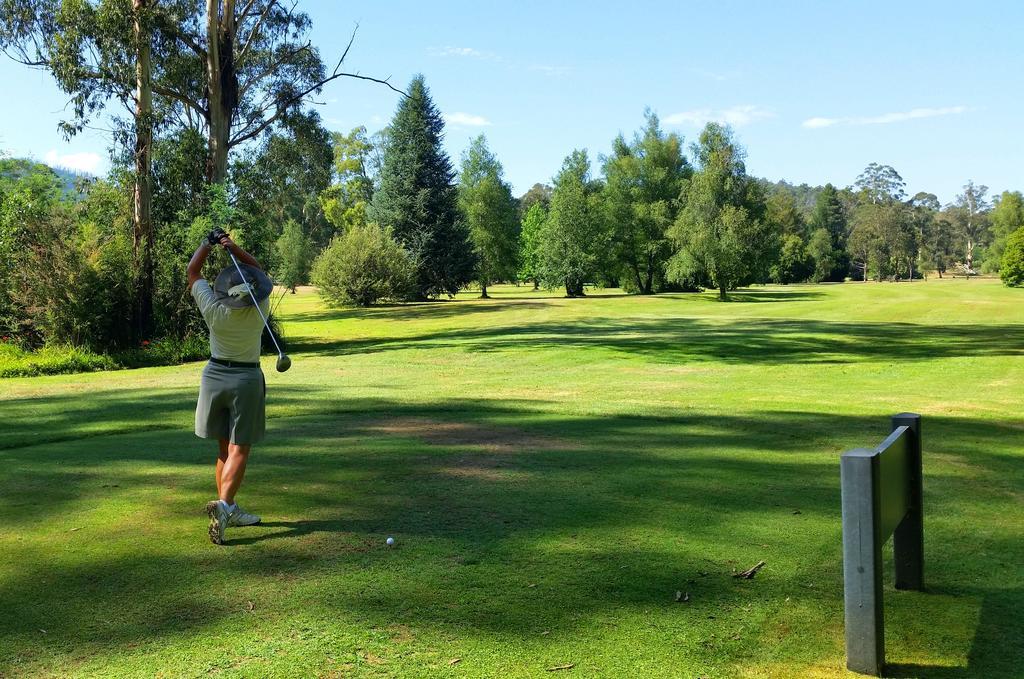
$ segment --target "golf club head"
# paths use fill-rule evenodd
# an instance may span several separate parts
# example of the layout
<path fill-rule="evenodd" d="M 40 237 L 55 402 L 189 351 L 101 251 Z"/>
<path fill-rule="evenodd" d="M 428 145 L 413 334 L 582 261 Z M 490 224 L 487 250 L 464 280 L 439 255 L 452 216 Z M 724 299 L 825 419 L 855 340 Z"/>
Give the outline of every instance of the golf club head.
<path fill-rule="evenodd" d="M 291 366 L 291 359 L 287 355 L 282 353 L 279 357 L 276 366 L 277 372 L 284 372 L 288 370 Z"/>

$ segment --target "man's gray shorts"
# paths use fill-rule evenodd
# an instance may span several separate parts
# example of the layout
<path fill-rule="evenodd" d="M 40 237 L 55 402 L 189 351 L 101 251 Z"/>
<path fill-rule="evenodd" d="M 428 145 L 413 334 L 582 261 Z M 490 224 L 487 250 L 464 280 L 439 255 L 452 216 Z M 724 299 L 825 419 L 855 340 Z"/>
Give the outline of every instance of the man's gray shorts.
<path fill-rule="evenodd" d="M 247 445 L 256 443 L 263 439 L 265 431 L 265 380 L 260 367 L 227 367 L 210 362 L 203 368 L 200 391 L 195 418 L 195 434 L 201 438 L 216 439 L 228 439 L 232 444 Z"/>

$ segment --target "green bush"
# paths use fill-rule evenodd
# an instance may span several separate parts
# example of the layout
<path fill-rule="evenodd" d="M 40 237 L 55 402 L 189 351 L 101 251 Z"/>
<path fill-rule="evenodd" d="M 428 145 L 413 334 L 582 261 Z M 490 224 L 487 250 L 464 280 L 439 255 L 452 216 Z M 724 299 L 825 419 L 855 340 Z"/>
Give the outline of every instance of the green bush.
<path fill-rule="evenodd" d="M 409 256 L 393 236 L 390 228 L 386 229 L 372 223 L 364 226 L 354 225 L 342 235 L 336 236 L 328 247 L 317 258 L 313 266 L 312 281 L 319 289 L 319 294 L 329 304 L 335 306 L 353 305 L 368 306 L 381 301 L 396 301 L 406 297 L 411 284 L 414 268 Z"/>
<path fill-rule="evenodd" d="M 111 357 L 94 353 L 85 349 L 68 346 L 47 346 L 35 351 L 26 351 L 11 343 L 0 341 L 0 378 L 46 375 L 119 369 L 120 365 Z"/>
<path fill-rule="evenodd" d="M 169 339 L 143 342 L 139 347 L 112 354 L 95 353 L 85 348 L 68 345 L 48 345 L 35 350 L 27 350 L 19 346 L 8 336 L 6 340 L 0 336 L 0 378 L 36 376 L 171 365 L 203 359 L 209 357 L 209 347 L 206 335 L 193 335 L 183 339 Z"/>
<path fill-rule="evenodd" d="M 1024 226 L 1013 232 L 1007 239 L 1000 267 L 1000 277 L 1006 286 L 1017 287 L 1024 287 Z"/>
<path fill-rule="evenodd" d="M 209 357 L 209 343 L 206 335 L 193 334 L 183 339 L 171 338 L 151 341 L 144 341 L 139 347 L 115 354 L 113 358 L 120 367 L 130 368 L 159 366 L 180 364 L 186 362 L 200 360 Z"/>

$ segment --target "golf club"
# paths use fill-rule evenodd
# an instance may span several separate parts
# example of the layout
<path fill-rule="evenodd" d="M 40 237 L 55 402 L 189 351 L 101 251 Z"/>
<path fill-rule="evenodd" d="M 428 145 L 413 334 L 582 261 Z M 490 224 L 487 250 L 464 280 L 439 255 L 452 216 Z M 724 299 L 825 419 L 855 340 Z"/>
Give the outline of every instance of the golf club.
<path fill-rule="evenodd" d="M 226 250 L 248 291 L 256 309 L 260 316 L 278 352 L 278 358 L 276 368 L 278 372 L 285 372 L 291 367 L 291 360 L 281 349 L 267 319 L 262 312 L 245 275 L 233 253 L 225 247 Z"/>

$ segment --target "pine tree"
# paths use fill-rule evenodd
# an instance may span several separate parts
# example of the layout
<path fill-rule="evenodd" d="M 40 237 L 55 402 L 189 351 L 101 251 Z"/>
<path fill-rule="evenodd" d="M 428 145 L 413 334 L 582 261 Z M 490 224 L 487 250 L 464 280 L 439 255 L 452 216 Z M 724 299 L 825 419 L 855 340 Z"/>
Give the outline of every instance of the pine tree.
<path fill-rule="evenodd" d="M 441 146 L 444 125 L 439 111 L 433 103 L 422 76 L 416 76 L 410 85 L 409 96 L 400 103 L 389 129 L 389 140 L 385 150 L 379 188 L 375 193 L 368 214 L 369 220 L 391 228 L 395 237 L 410 253 L 415 264 L 414 298 L 424 299 L 442 294 L 452 295 L 473 279 L 475 259 L 468 228 L 460 216 L 457 203 L 457 188 L 454 183 L 455 173 L 449 158 Z"/>

